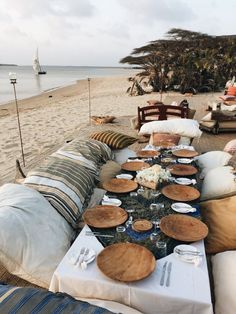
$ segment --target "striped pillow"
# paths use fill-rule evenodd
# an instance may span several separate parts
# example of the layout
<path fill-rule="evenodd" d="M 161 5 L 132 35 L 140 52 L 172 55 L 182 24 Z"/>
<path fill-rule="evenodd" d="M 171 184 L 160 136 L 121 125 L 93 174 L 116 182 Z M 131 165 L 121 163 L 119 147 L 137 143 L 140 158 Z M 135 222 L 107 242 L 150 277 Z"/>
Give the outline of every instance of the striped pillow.
<path fill-rule="evenodd" d="M 68 159 L 61 159 L 49 156 L 41 166 L 29 172 L 26 179 L 24 180 L 24 184 L 38 190 L 51 204 L 73 227 L 77 227 L 83 210 L 86 206 L 89 200 L 95 185 L 95 175 L 94 175 L 84 167 Z"/>
<path fill-rule="evenodd" d="M 113 149 L 121 149 L 126 147 L 136 142 L 137 140 L 137 138 L 133 137 L 120 133 L 107 130 L 109 131 L 103 131 L 94 133 L 90 135 L 90 138 L 94 139 L 101 142 L 105 143 L 110 147 Z"/>
<path fill-rule="evenodd" d="M 84 140 L 76 139 L 71 142 L 67 144 L 59 150 L 60 153 L 64 153 L 70 154 L 70 158 L 76 159 L 77 160 L 82 158 L 80 157 L 83 157 L 90 161 L 91 161 L 96 165 L 101 166 L 101 164 L 106 162 L 108 160 L 113 158 L 113 155 L 110 148 L 104 143 L 99 142 L 101 141 L 91 140 Z"/>
<path fill-rule="evenodd" d="M 77 300 L 65 293 L 55 293 L 41 289 L 37 288 L 27 287 L 21 288 L 8 285 L 0 284 L 0 313 L 50 313 L 54 314 L 59 313 L 87 313 L 93 314 L 97 313 L 102 314 L 106 314 L 113 313 L 106 309 L 101 307 L 96 306 L 86 302 Z"/>

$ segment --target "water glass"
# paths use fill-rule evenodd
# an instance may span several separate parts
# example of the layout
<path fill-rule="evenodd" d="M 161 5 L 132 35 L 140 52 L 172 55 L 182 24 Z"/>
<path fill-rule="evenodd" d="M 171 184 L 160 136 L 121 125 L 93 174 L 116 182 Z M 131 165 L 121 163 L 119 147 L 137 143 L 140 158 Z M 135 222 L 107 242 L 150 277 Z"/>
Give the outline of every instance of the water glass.
<path fill-rule="evenodd" d="M 120 225 L 122 226 L 117 226 L 116 228 L 116 232 L 121 233 L 125 232 L 126 230 L 125 226 Z"/>
<path fill-rule="evenodd" d="M 163 241 L 158 241 L 156 242 L 157 254 L 159 258 L 161 258 L 165 257 L 167 254 L 167 243 Z"/>
<path fill-rule="evenodd" d="M 152 203 L 149 208 L 151 209 L 149 210 L 159 210 L 164 208 L 164 204 L 160 203 Z"/>

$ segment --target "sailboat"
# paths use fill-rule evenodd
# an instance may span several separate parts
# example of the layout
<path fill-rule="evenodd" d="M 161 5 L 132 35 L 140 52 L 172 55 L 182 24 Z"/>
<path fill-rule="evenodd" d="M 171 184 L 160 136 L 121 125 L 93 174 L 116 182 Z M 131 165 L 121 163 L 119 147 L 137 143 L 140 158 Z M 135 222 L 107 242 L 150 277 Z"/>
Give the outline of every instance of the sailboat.
<path fill-rule="evenodd" d="M 46 74 L 47 72 L 42 70 L 41 66 L 40 66 L 38 54 L 38 49 L 36 49 L 36 51 L 33 61 L 33 68 L 35 72 L 36 75 Z"/>

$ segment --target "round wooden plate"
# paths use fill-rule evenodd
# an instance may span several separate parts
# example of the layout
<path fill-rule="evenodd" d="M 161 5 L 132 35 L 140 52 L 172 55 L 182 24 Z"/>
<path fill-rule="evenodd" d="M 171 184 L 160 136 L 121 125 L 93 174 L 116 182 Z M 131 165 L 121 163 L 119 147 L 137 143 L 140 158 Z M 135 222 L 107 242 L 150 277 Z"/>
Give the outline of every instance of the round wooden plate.
<path fill-rule="evenodd" d="M 192 187 L 183 185 L 173 184 L 171 184 L 164 187 L 161 192 L 168 198 L 173 200 L 185 202 L 194 200 L 200 197 L 200 192 L 196 189 Z"/>
<path fill-rule="evenodd" d="M 173 155 L 178 157 L 182 157 L 189 158 L 194 157 L 198 155 L 198 152 L 190 150 L 184 149 L 179 149 L 181 150 L 176 150 L 172 152 Z"/>
<path fill-rule="evenodd" d="M 199 171 L 194 166 L 183 164 L 175 164 L 167 167 L 171 174 L 176 175 L 184 176 L 196 174 Z"/>
<path fill-rule="evenodd" d="M 144 168 L 149 168 L 150 166 L 149 164 L 145 162 L 131 161 L 130 162 L 126 162 L 121 165 L 121 167 L 123 170 L 130 171 L 138 171 Z"/>
<path fill-rule="evenodd" d="M 83 215 L 84 222 L 90 226 L 98 228 L 109 228 L 114 227 L 123 223 L 127 220 L 128 216 L 127 212 L 123 209 L 119 207 L 115 206 L 107 205 L 99 205 L 94 207 L 86 210 Z"/>
<path fill-rule="evenodd" d="M 185 215 L 172 214 L 162 218 L 160 222 L 160 230 L 168 236 L 177 240 L 183 241 L 190 242 L 198 241 L 205 238 L 207 236 L 208 232 L 208 227 L 201 221 L 195 218 Z"/>
<path fill-rule="evenodd" d="M 137 157 L 143 158 L 147 158 L 156 157 L 160 155 L 160 152 L 153 150 L 141 150 L 137 152 Z"/>
<path fill-rule="evenodd" d="M 124 282 L 131 282 L 143 279 L 150 275 L 154 271 L 156 263 L 155 258 L 151 252 L 144 247 L 133 243 L 118 243 L 106 247 L 103 251 L 101 251 L 97 257 L 97 265 L 103 274 L 112 279 Z"/>
<path fill-rule="evenodd" d="M 153 226 L 152 222 L 149 221 L 145 219 L 138 219 L 134 221 L 132 225 L 133 230 L 137 231 L 138 232 L 143 232 L 151 230 Z"/>
<path fill-rule="evenodd" d="M 138 184 L 132 180 L 124 179 L 120 179 L 114 178 L 104 183 L 103 184 L 103 188 L 108 191 L 110 192 L 117 193 L 125 193 L 130 192 L 138 188 Z"/>

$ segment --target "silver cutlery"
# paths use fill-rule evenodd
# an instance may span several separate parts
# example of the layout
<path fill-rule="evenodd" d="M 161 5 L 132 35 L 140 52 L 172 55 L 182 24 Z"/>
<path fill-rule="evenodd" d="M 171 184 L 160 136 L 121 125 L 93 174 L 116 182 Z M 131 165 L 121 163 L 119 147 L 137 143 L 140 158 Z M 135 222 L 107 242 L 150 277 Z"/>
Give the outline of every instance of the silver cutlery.
<path fill-rule="evenodd" d="M 194 251 L 184 250 L 176 248 L 175 251 L 177 254 L 181 255 L 185 255 L 200 256 L 204 256 L 202 255 L 204 254 L 199 251 Z"/>
<path fill-rule="evenodd" d="M 78 260 L 78 262 L 77 266 L 80 266 L 84 261 L 86 257 L 89 253 L 89 248 L 86 248 L 84 253 L 82 255 L 81 259 Z"/>
<path fill-rule="evenodd" d="M 168 265 L 167 270 L 167 275 L 168 273 L 166 283 L 166 287 L 169 287 L 170 285 L 170 278 L 172 267 L 172 263 L 171 261 Z"/>
<path fill-rule="evenodd" d="M 98 232 L 94 232 L 86 231 L 85 234 L 87 236 L 94 236 L 103 237 L 112 238 L 115 236 L 113 235 L 107 234 L 103 234 Z"/>
<path fill-rule="evenodd" d="M 160 281 L 160 285 L 163 286 L 164 284 L 165 274 L 167 266 L 167 261 L 166 261 L 163 266 L 162 271 L 161 280 Z"/>
<path fill-rule="evenodd" d="M 85 247 L 82 247 L 80 251 L 78 256 L 77 257 L 74 262 L 74 264 L 75 266 L 78 262 L 80 258 L 85 252 Z"/>

